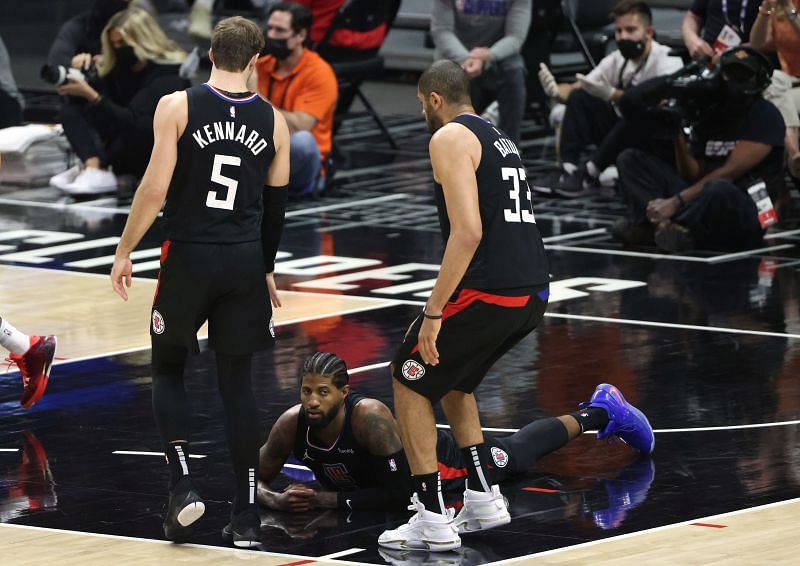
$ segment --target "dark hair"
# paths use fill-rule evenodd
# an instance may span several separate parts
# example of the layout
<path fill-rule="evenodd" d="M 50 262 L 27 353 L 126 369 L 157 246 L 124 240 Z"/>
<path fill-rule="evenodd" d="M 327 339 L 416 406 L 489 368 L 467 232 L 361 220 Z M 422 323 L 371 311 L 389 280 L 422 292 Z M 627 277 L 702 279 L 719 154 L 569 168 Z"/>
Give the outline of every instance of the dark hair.
<path fill-rule="evenodd" d="M 301 381 L 304 376 L 308 374 L 316 374 L 331 377 L 331 381 L 336 388 L 340 389 L 349 383 L 349 377 L 347 367 L 344 361 L 333 353 L 325 352 L 316 352 L 305 360 L 302 367 L 300 377 Z"/>
<path fill-rule="evenodd" d="M 449 103 L 471 103 L 469 84 L 469 78 L 461 66 L 450 60 L 440 60 L 435 62 L 421 75 L 418 85 L 418 90 L 427 97 L 430 93 L 435 92 L 441 96 Z"/>
<path fill-rule="evenodd" d="M 619 0 L 614 7 L 611 13 L 611 17 L 614 18 L 629 14 L 638 14 L 646 26 L 651 26 L 653 21 L 652 12 L 648 4 L 641 0 Z"/>
<path fill-rule="evenodd" d="M 309 32 L 312 24 L 312 13 L 306 6 L 291 2 L 280 2 L 271 6 L 267 15 L 269 18 L 273 13 L 277 11 L 290 13 L 291 17 L 291 24 L 294 34 L 298 34 L 302 30 Z"/>
<path fill-rule="evenodd" d="M 240 16 L 234 16 L 219 21 L 212 32 L 211 41 L 211 49 L 214 59 L 214 65 L 219 69 L 231 72 L 240 72 L 244 70 L 252 57 L 260 52 L 263 48 L 265 43 L 263 33 L 256 23 Z"/>

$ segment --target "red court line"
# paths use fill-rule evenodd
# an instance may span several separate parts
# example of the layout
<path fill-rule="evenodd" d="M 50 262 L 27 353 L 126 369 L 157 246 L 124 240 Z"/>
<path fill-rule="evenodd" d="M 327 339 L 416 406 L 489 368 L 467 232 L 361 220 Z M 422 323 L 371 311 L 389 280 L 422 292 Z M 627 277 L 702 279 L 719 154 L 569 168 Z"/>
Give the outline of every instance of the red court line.
<path fill-rule="evenodd" d="M 722 525 L 706 523 L 691 523 L 691 526 L 697 526 L 715 528 L 724 528 L 728 527 L 726 525 Z"/>
<path fill-rule="evenodd" d="M 559 490 L 549 489 L 545 488 L 531 487 L 525 487 L 521 489 L 524 491 L 534 492 L 549 493 L 558 493 L 561 491 Z"/>
<path fill-rule="evenodd" d="M 316 562 L 316 560 L 299 560 L 301 561 L 297 561 L 288 563 L 284 563 L 279 566 L 298 566 L 307 564 L 311 564 Z"/>

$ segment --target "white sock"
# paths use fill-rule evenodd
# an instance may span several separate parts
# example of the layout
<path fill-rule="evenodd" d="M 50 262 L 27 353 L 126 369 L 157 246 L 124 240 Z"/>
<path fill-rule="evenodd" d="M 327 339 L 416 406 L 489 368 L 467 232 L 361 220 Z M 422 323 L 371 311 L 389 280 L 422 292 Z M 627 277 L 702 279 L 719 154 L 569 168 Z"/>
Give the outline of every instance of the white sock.
<path fill-rule="evenodd" d="M 23 354 L 30 348 L 30 337 L 18 330 L 5 319 L 0 319 L 0 344 L 12 353 L 19 355 Z"/>
<path fill-rule="evenodd" d="M 598 178 L 600 174 L 600 172 L 597 167 L 592 161 L 588 161 L 586 164 L 586 170 L 589 175 L 593 178 Z"/>
<path fill-rule="evenodd" d="M 566 162 L 562 164 L 562 168 L 564 172 L 565 172 L 569 175 L 573 174 L 578 168 L 576 164 Z"/>
<path fill-rule="evenodd" d="M 193 7 L 200 7 L 204 8 L 208 11 L 210 12 L 213 8 L 214 0 L 195 0 Z"/>

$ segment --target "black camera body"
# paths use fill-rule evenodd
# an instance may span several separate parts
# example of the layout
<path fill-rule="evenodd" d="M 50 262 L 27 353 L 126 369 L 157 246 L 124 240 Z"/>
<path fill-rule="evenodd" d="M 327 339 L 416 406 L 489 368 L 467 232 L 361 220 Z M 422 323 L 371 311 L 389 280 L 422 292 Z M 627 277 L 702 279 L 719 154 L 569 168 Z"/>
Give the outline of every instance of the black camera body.
<path fill-rule="evenodd" d="M 672 75 L 666 78 L 663 88 L 654 94 L 657 100 L 652 100 L 658 110 L 674 114 L 680 117 L 683 121 L 691 123 L 696 121 L 706 112 L 723 102 L 725 94 L 723 86 L 723 80 L 718 66 L 709 68 L 703 60 L 691 63 Z"/>
<path fill-rule="evenodd" d="M 55 86 L 61 86 L 71 79 L 76 80 L 83 80 L 89 82 L 95 80 L 98 76 L 97 69 L 93 63 L 85 72 L 78 69 L 61 65 L 52 65 L 44 64 L 40 71 L 40 77 L 46 82 Z"/>

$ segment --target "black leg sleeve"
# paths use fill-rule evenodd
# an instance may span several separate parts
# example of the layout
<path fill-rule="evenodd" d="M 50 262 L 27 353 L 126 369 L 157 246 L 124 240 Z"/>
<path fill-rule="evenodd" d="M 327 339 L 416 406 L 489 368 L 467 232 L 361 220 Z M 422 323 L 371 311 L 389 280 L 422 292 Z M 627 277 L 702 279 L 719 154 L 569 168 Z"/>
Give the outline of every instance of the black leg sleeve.
<path fill-rule="evenodd" d="M 274 262 L 278 249 L 285 219 L 285 210 L 288 197 L 288 185 L 280 187 L 265 186 L 263 195 L 264 199 L 264 208 L 261 231 L 262 235 L 262 245 L 264 261 L 267 273 L 272 273 L 274 269 Z"/>
<path fill-rule="evenodd" d="M 549 417 L 533 421 L 512 435 L 501 437 L 494 437 L 486 436 L 486 443 L 489 448 L 489 456 L 493 466 L 492 478 L 495 483 L 499 483 L 513 476 L 523 474 L 530 470 L 537 460 L 565 445 L 569 440 L 567 431 L 563 424 L 556 418 Z M 505 452 L 505 454 L 499 453 L 498 450 Z"/>
<path fill-rule="evenodd" d="M 152 402 L 155 418 L 164 446 L 178 440 L 188 440 L 189 432 L 189 408 L 184 386 L 184 369 L 187 352 L 186 347 L 153 342 L 152 347 L 152 367 L 153 371 L 152 396 Z"/>

